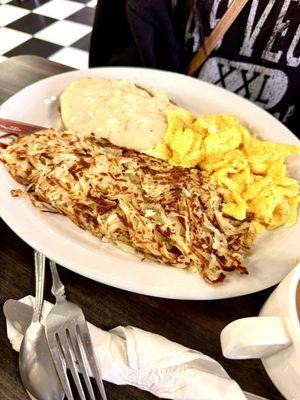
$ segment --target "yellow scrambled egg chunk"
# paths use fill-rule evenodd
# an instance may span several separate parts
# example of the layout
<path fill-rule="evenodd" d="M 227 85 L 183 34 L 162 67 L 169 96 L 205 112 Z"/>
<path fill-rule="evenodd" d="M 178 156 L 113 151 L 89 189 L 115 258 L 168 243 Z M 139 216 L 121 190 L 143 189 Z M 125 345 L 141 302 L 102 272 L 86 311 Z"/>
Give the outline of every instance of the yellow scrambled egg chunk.
<path fill-rule="evenodd" d="M 168 161 L 172 164 L 184 167 L 193 167 L 198 166 L 215 179 L 218 184 L 227 189 L 225 193 L 223 212 L 239 220 L 245 219 L 248 213 L 252 213 L 254 217 L 254 225 L 257 232 L 275 228 L 282 225 L 290 226 L 296 222 L 298 204 L 300 200 L 298 181 L 287 176 L 285 159 L 288 154 L 300 154 L 300 146 L 291 146 L 260 140 L 251 135 L 235 116 L 227 115 L 203 115 L 196 119 L 192 113 L 182 109 L 166 111 L 168 126 L 163 143 L 157 144 L 155 148 L 145 153 Z"/>

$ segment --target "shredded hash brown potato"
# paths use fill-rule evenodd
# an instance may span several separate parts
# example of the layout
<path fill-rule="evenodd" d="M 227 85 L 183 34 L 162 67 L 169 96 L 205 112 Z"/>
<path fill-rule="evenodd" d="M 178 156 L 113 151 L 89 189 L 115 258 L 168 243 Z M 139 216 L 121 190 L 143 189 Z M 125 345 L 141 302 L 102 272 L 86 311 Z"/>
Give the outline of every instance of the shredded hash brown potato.
<path fill-rule="evenodd" d="M 83 140 L 67 132 L 60 132 L 49 129 L 18 138 L 2 151 L 1 158 L 16 181 L 26 186 L 26 192 L 34 205 L 43 211 L 64 214 L 81 228 L 104 240 L 113 242 L 124 249 L 133 249 L 144 257 L 156 260 L 163 264 L 189 269 L 194 272 L 198 271 L 210 283 L 222 282 L 229 272 L 236 271 L 243 275 L 248 273 L 244 263 L 244 258 L 253 243 L 254 237 L 251 227 L 251 219 L 241 222 L 221 213 L 224 191 L 198 169 L 191 169 L 173 166 L 165 162 L 135 151 L 114 146 L 104 139 L 99 141 L 92 137 Z M 19 191 L 13 191 L 14 196 L 19 195 Z"/>

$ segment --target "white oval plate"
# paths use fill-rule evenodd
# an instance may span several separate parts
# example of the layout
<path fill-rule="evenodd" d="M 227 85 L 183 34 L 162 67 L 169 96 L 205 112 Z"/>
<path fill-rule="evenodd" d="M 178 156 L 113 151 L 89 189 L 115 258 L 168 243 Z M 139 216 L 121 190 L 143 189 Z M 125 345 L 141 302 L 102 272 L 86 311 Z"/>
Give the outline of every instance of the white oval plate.
<path fill-rule="evenodd" d="M 298 240 L 300 232 L 300 219 L 291 229 L 281 228 L 260 237 L 252 255 L 247 261 L 249 276 L 230 275 L 221 286 L 212 286 L 204 282 L 201 277 L 182 270 L 147 261 L 141 261 L 134 255 L 125 253 L 110 244 L 106 244 L 76 226 L 65 217 L 53 214 L 44 214 L 35 209 L 27 199 L 12 198 L 10 190 L 19 186 L 8 173 L 1 163 L 0 168 L 1 191 L 0 196 L 0 215 L 13 231 L 31 246 L 62 265 L 84 276 L 109 285 L 139 293 L 155 296 L 179 299 L 209 299 L 228 298 L 251 293 L 267 288 L 279 282 L 295 264 L 300 255 Z M 187 76 L 163 71 L 134 68 L 98 68 L 85 71 L 74 71 L 47 78 L 23 89 L 3 104 L 0 110 L 0 116 L 48 127 L 55 126 L 58 119 L 58 102 L 53 96 L 57 98 L 68 83 L 81 77 L 96 75 L 111 78 L 123 78 L 147 86 L 161 88 L 178 104 L 196 113 L 230 113 L 238 115 L 248 126 L 252 132 L 265 139 L 290 144 L 299 144 L 298 139 L 286 128 L 268 113 L 246 100 L 223 89 Z"/>

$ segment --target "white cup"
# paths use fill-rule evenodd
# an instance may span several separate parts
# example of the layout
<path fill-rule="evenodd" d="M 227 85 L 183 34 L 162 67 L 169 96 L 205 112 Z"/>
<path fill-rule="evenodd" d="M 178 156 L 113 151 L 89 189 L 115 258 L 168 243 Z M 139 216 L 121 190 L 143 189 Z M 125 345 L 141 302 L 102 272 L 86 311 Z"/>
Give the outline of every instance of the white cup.
<path fill-rule="evenodd" d="M 232 359 L 242 359 L 261 358 L 264 366 L 270 378 L 285 398 L 289 400 L 300 400 L 300 262 L 285 278 L 272 293 L 261 310 L 259 317 L 253 317 L 240 319 L 233 322 L 226 326 L 221 333 L 221 344 L 224 357 Z"/>

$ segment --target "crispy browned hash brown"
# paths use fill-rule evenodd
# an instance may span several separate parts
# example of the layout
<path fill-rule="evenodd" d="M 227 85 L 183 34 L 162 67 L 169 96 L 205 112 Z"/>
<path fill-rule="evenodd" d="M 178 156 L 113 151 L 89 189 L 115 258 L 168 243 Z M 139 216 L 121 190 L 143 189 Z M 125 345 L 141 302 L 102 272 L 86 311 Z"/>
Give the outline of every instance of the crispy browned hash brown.
<path fill-rule="evenodd" d="M 51 130 L 44 130 L 37 133 L 18 138 L 2 151 L 1 158 L 16 181 L 26 186 L 25 191 L 34 205 L 43 211 L 63 214 L 70 218 L 76 225 L 102 239 L 111 241 L 123 248 L 133 249 L 144 257 L 156 260 L 163 264 L 199 271 L 208 282 L 213 283 L 222 282 L 228 273 L 235 271 L 245 275 L 244 258 L 254 240 L 250 220 L 242 222 L 222 214 L 222 206 L 224 190 L 219 187 L 198 169 L 190 169 L 172 166 L 165 162 L 132 150 L 117 147 L 104 140 L 97 140 L 92 137 L 81 139 L 70 133 Z M 13 191 L 13 195 L 20 195 L 19 191 Z"/>

